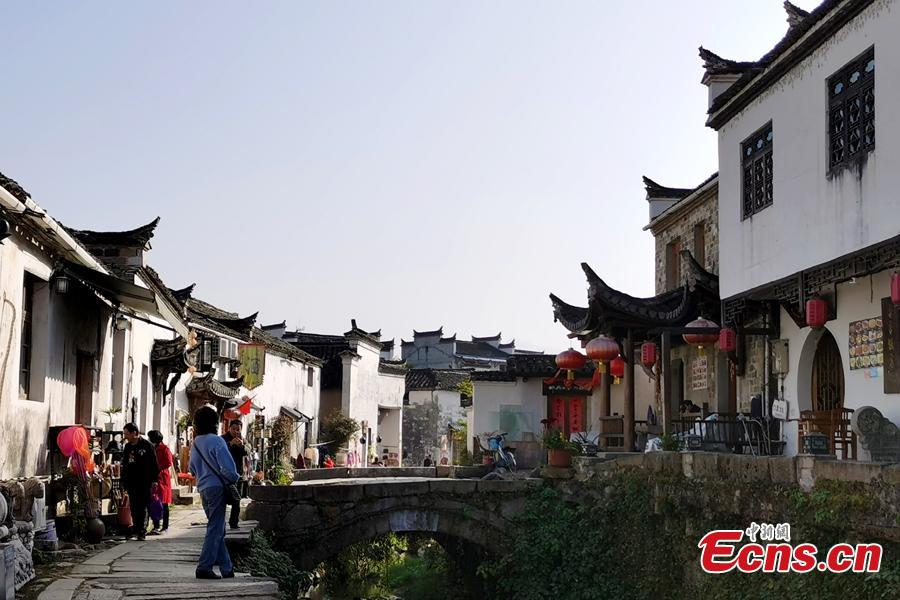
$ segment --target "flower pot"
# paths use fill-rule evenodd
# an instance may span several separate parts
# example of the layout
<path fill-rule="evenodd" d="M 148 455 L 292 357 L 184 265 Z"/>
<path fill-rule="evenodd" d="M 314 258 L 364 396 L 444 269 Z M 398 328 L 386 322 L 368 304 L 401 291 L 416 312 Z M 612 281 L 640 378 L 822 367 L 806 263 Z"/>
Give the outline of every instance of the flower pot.
<path fill-rule="evenodd" d="M 483 456 L 483 460 L 482 464 L 485 465 L 489 465 L 493 464 L 493 458 L 490 454 L 486 454 L 484 455 Z"/>
<path fill-rule="evenodd" d="M 93 518 L 87 518 L 85 526 L 85 538 L 88 543 L 93 544 L 99 543 L 105 535 L 106 528 L 104 522 L 99 518 L 95 517 Z"/>
<path fill-rule="evenodd" d="M 104 423 L 104 427 L 107 432 L 113 431 L 114 424 L 111 422 L 106 422 L 108 423 Z"/>
<path fill-rule="evenodd" d="M 570 467 L 572 462 L 572 455 L 568 450 L 554 449 L 548 449 L 548 465 L 554 467 Z"/>

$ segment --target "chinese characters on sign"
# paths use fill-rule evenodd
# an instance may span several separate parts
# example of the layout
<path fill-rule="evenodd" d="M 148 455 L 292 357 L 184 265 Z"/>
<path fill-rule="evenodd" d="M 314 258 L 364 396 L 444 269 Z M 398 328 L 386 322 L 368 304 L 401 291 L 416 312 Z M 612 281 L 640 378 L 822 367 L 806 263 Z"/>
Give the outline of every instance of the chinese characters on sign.
<path fill-rule="evenodd" d="M 263 381 L 265 370 L 265 352 L 266 346 L 263 344 L 240 344 L 238 352 L 240 363 L 240 368 L 239 373 L 244 379 L 243 384 L 249 390 L 261 385 Z"/>
<path fill-rule="evenodd" d="M 851 370 L 883 366 L 883 321 L 881 317 L 875 317 L 849 323 L 849 361 Z"/>
<path fill-rule="evenodd" d="M 702 356 L 694 359 L 692 363 L 691 379 L 692 383 L 692 390 L 704 390 L 708 389 L 708 365 L 706 356 Z"/>

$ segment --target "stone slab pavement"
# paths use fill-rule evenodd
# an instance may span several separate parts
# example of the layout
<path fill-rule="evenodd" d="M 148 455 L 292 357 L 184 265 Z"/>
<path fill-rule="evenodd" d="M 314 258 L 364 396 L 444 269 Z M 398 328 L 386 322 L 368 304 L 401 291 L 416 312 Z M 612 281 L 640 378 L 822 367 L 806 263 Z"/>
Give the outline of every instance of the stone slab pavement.
<path fill-rule="evenodd" d="M 93 556 L 73 567 L 67 576 L 53 582 L 38 596 L 38 600 L 200 600 L 228 597 L 255 600 L 279 600 L 278 584 L 270 579 L 256 578 L 238 573 L 234 579 L 222 580 L 196 580 L 194 573 L 205 533 L 206 518 L 201 509 L 172 510 L 169 531 L 162 536 L 148 536 L 146 541 L 128 541 Z M 243 521 L 239 530 L 228 530 L 227 537 L 230 545 L 248 542 L 256 523 Z"/>

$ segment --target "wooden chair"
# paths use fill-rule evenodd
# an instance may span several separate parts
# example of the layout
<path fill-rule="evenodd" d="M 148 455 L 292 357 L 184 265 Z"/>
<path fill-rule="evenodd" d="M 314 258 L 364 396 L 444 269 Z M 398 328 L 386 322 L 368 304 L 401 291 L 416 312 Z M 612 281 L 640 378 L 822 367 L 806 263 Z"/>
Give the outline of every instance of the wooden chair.
<path fill-rule="evenodd" d="M 799 420 L 800 432 L 799 442 L 801 450 L 804 446 L 804 439 L 813 432 L 825 434 L 827 440 L 829 453 L 837 455 L 839 449 L 841 460 L 856 459 L 856 437 L 850 426 L 853 409 L 841 408 L 837 409 L 816 411 L 810 410 L 801 411 Z"/>
<path fill-rule="evenodd" d="M 619 415 L 599 417 L 599 432 L 598 436 L 599 440 L 600 451 L 624 451 L 624 417 Z"/>

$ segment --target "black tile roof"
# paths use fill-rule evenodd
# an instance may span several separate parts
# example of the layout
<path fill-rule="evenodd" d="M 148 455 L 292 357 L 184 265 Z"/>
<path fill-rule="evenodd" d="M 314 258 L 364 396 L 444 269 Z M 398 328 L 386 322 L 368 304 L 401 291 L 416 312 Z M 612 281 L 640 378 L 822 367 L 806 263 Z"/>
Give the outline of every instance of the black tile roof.
<path fill-rule="evenodd" d="M 505 371 L 474 371 L 471 375 L 472 381 L 511 381 L 523 377 L 553 377 L 559 370 L 555 361 L 557 355 L 543 354 L 531 354 L 527 355 L 515 355 L 510 357 Z M 584 367 L 576 372 L 576 376 L 580 378 L 592 377 L 594 370 L 593 362 L 588 361 Z"/>
<path fill-rule="evenodd" d="M 461 383 L 471 379 L 471 372 L 463 370 L 419 369 L 410 369 L 406 375 L 406 391 L 427 390 L 457 391 Z"/>
<path fill-rule="evenodd" d="M 82 243 L 89 246 L 107 246 L 144 247 L 152 238 L 160 221 L 159 216 L 155 219 L 147 224 L 132 230 L 125 231 L 105 232 L 100 232 L 88 230 L 76 230 L 67 228 L 70 234 L 77 238 Z"/>
<path fill-rule="evenodd" d="M 471 341 L 474 342 L 498 342 L 501 340 L 502 332 L 494 336 L 480 337 L 472 336 Z"/>
<path fill-rule="evenodd" d="M 395 344 L 393 339 L 392 339 L 388 341 L 381 342 L 381 350 L 384 351 L 389 351 L 393 350 Z"/>
<path fill-rule="evenodd" d="M 692 189 L 682 188 L 674 188 L 663 186 L 659 184 L 644 175 L 642 179 L 643 179 L 648 199 L 653 198 L 677 198 L 679 199 L 685 197 L 691 193 Z"/>
<path fill-rule="evenodd" d="M 185 317 L 185 311 L 183 303 L 177 297 L 164 283 L 157 272 L 152 268 L 146 265 L 140 268 L 139 274 L 142 278 L 154 292 L 162 296 L 174 312 L 183 318 Z"/>
<path fill-rule="evenodd" d="M 324 362 L 317 357 L 299 348 L 272 335 L 260 328 L 254 327 L 251 332 L 251 339 L 257 342 L 264 343 L 269 351 L 273 353 L 290 359 L 321 366 Z"/>
<path fill-rule="evenodd" d="M 443 328 L 442 326 L 436 330 L 419 332 L 413 329 L 414 337 L 418 337 L 425 336 L 425 337 L 432 336 L 443 336 Z"/>
<path fill-rule="evenodd" d="M 406 361 L 400 360 L 395 361 L 393 360 L 381 359 L 379 363 L 379 373 L 397 375 L 408 375 L 409 368 L 405 362 Z"/>
<path fill-rule="evenodd" d="M 504 360 L 509 358 L 509 354 L 485 342 L 476 342 L 456 341 L 456 355 L 459 356 L 486 359 L 499 359 Z"/>
<path fill-rule="evenodd" d="M 769 52 L 749 65 L 735 82 L 715 99 L 709 109 L 708 126 L 716 129 L 720 128 L 784 75 L 823 44 L 841 28 L 874 2 L 874 0 L 825 0 L 808 14 L 789 3 L 785 3 L 789 26 L 787 33 Z M 814 34 L 807 36 L 810 31 L 823 23 Z M 771 68 L 778 59 L 783 59 L 777 67 Z M 730 102 L 740 95 L 740 99 L 733 103 Z M 701 52 L 701 57 L 706 62 L 706 56 Z M 709 66 L 715 67 L 715 62 Z"/>
<path fill-rule="evenodd" d="M 0 185 L 21 202 L 26 202 L 31 196 L 19 183 L 0 172 Z"/>
<path fill-rule="evenodd" d="M 281 323 L 272 324 L 268 325 L 262 325 L 260 328 L 265 331 L 273 330 L 277 330 L 286 328 L 286 321 L 282 321 Z"/>
<path fill-rule="evenodd" d="M 446 337 L 441 337 L 439 341 L 439 343 L 451 343 L 456 341 L 456 335 L 455 332 L 452 336 Z"/>

